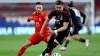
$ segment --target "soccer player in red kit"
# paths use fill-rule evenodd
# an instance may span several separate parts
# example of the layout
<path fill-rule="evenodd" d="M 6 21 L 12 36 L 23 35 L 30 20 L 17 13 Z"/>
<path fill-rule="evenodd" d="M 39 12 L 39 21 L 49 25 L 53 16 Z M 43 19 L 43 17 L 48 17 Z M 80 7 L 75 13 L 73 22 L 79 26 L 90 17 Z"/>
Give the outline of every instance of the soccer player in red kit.
<path fill-rule="evenodd" d="M 22 56 L 22 55 L 29 46 L 37 44 L 43 40 L 44 41 L 47 43 L 49 39 L 50 35 L 51 37 L 50 30 L 50 29 L 48 25 L 47 24 L 43 31 L 43 35 L 40 35 L 40 31 L 44 22 L 48 16 L 47 13 L 46 13 L 42 11 L 43 9 L 43 4 L 41 2 L 37 2 L 35 6 L 36 11 L 34 12 L 33 13 L 31 17 L 29 17 L 27 21 L 29 21 L 34 20 L 35 24 L 35 32 L 27 41 L 21 48 L 19 51 L 17 56 Z M 51 51 L 49 55 L 51 56 Z"/>

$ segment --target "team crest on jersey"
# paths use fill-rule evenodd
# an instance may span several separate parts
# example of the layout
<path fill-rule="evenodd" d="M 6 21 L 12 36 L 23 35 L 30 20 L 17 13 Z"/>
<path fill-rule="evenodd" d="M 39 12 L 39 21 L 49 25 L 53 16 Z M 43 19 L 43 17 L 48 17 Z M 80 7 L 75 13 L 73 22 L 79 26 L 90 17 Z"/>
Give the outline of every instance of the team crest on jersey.
<path fill-rule="evenodd" d="M 61 14 L 60 20 L 63 20 L 63 16 Z"/>

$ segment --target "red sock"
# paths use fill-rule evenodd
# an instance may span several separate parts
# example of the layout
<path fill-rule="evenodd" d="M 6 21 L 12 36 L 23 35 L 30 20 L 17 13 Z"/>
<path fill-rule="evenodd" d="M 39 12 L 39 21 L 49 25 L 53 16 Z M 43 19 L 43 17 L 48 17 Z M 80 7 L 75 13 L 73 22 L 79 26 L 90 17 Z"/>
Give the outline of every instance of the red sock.
<path fill-rule="evenodd" d="M 49 56 L 52 56 L 52 51 L 50 51 L 49 54 Z"/>
<path fill-rule="evenodd" d="M 20 56 L 25 52 L 26 48 L 25 47 L 21 47 L 19 53 L 18 51 L 18 55 L 16 56 Z"/>

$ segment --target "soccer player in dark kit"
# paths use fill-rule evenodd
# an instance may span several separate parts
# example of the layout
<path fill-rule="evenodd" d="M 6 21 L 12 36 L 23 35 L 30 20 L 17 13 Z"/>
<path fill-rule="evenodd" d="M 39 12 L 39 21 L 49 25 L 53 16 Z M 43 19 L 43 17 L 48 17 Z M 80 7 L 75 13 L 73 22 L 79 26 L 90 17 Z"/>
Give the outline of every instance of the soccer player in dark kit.
<path fill-rule="evenodd" d="M 74 39 L 79 41 L 85 43 L 86 48 L 88 48 L 89 44 L 89 40 L 88 39 L 84 39 L 80 37 L 78 32 L 81 30 L 84 25 L 86 16 L 85 14 L 74 7 L 73 1 L 72 1 L 68 4 L 67 8 L 68 7 L 69 7 L 68 11 L 69 10 L 71 15 L 72 25 L 73 30 L 71 34 Z M 69 45 L 70 39 L 69 41 L 70 37 L 68 37 L 68 40 L 67 38 L 66 42 L 64 46 L 60 48 L 60 50 L 65 51 L 67 47 L 68 43 Z M 83 22 L 81 22 L 81 17 L 83 17 Z"/>
<path fill-rule="evenodd" d="M 44 56 L 47 52 L 48 53 L 54 49 L 58 44 L 62 44 L 64 40 L 65 40 L 69 33 L 70 29 L 70 23 L 69 25 L 70 21 L 70 14 L 68 10 L 64 9 L 64 3 L 61 1 L 56 1 L 55 6 L 55 10 L 53 10 L 48 16 L 48 20 L 47 18 L 43 25 L 40 32 L 41 36 L 43 34 L 43 30 L 46 25 L 47 25 L 51 18 L 53 18 L 55 15 L 55 24 L 53 30 L 51 30 L 52 35 L 48 43 L 46 48 L 42 53 L 40 56 Z M 65 36 L 66 36 L 66 37 L 65 38 Z"/>

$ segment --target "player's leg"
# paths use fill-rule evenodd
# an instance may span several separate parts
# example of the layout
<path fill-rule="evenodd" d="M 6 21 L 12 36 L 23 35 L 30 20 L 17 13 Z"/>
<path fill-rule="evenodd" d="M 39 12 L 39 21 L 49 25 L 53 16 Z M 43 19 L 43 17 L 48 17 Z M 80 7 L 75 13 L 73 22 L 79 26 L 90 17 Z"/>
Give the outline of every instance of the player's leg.
<path fill-rule="evenodd" d="M 29 41 L 27 41 L 20 49 L 17 55 L 17 56 L 21 56 L 30 45 L 31 47 L 32 43 Z"/>
<path fill-rule="evenodd" d="M 88 47 L 89 43 L 89 41 L 85 39 L 84 40 L 81 36 L 80 37 L 78 33 L 79 31 L 82 27 L 82 26 L 75 25 L 74 28 L 74 32 L 73 30 L 72 37 L 76 40 L 80 40 L 78 41 L 82 42 L 86 44 L 86 47 Z"/>
<path fill-rule="evenodd" d="M 66 38 L 64 37 L 66 33 L 62 32 L 59 32 L 57 36 L 56 37 L 56 38 L 53 36 L 52 35 L 48 43 L 47 48 L 43 51 L 42 55 L 44 56 L 47 52 L 48 53 L 54 49 L 58 44 L 62 44 Z"/>
<path fill-rule="evenodd" d="M 17 56 L 21 56 L 25 51 L 27 48 L 33 44 L 34 44 L 34 45 L 39 43 L 39 42 L 43 39 L 36 34 L 33 34 L 28 40 L 20 49 Z"/>
<path fill-rule="evenodd" d="M 48 43 L 49 39 L 50 41 L 51 34 L 49 33 L 43 33 L 46 34 L 42 36 L 44 42 Z"/>
<path fill-rule="evenodd" d="M 58 44 L 56 41 L 54 36 L 53 35 L 49 38 L 51 39 L 49 40 L 46 48 L 42 53 L 41 55 L 43 56 L 47 53 L 51 52 Z M 54 42 L 54 40 L 55 40 L 55 41 Z"/>
<path fill-rule="evenodd" d="M 70 42 L 71 39 L 70 34 L 70 32 L 67 38 L 66 37 L 65 45 L 63 47 L 59 48 L 61 51 L 66 51 L 67 47 Z"/>
<path fill-rule="evenodd" d="M 65 45 L 63 47 L 59 48 L 61 51 L 65 51 L 67 48 L 68 44 L 69 44 L 71 39 L 70 34 L 71 36 L 70 28 L 72 25 L 72 21 L 71 19 L 70 25 L 68 27 L 68 32 L 66 32 L 65 37 L 67 37 L 65 43 Z"/>
<path fill-rule="evenodd" d="M 45 33 L 45 35 L 43 37 L 43 42 L 44 40 L 47 44 L 50 39 L 51 35 L 50 33 L 49 33 Z M 49 56 L 52 56 L 52 51 L 50 51 L 49 54 Z"/>
<path fill-rule="evenodd" d="M 65 39 L 67 39 L 65 44 L 64 47 L 67 47 L 71 40 L 70 33 L 67 38 Z"/>
<path fill-rule="evenodd" d="M 86 48 L 88 48 L 89 44 L 89 40 L 87 39 L 85 39 L 81 37 L 78 35 L 73 35 L 73 37 L 75 40 L 79 40 L 81 42 L 85 43 Z"/>

